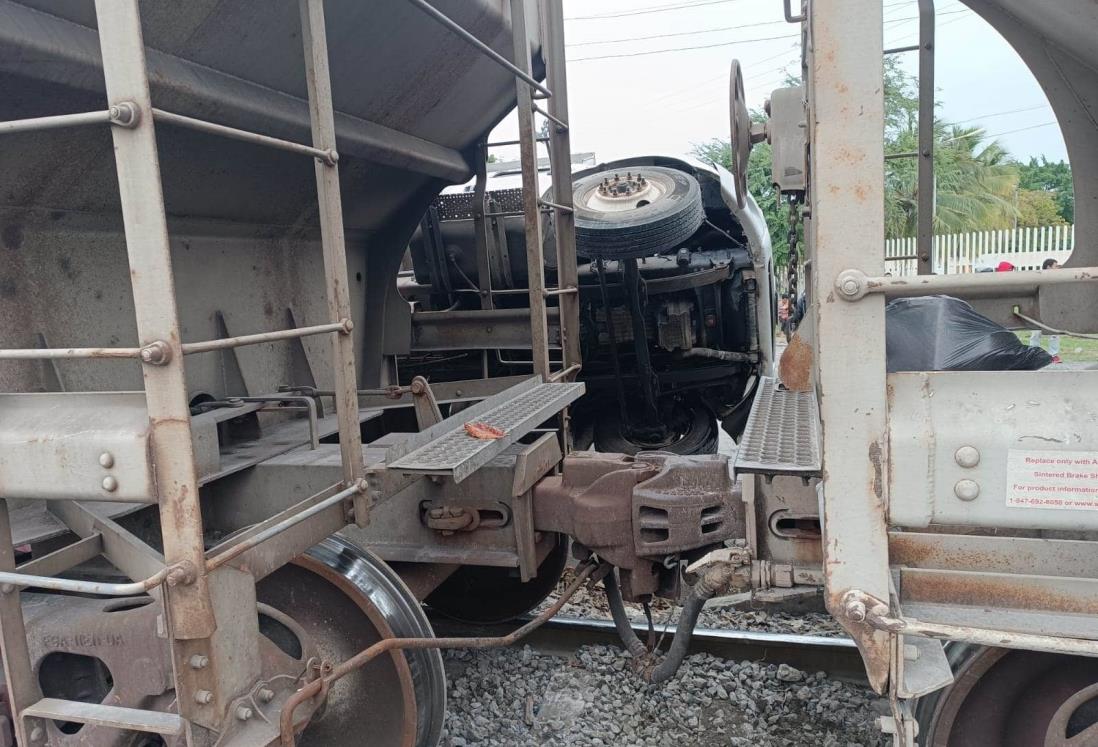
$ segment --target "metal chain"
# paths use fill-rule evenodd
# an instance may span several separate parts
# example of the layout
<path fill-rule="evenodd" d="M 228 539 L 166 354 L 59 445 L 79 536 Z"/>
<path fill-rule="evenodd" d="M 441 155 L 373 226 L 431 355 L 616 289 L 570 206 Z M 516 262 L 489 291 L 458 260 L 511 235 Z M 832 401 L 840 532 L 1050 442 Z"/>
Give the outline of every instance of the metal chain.
<path fill-rule="evenodd" d="M 788 203 L 789 211 L 788 221 L 789 227 L 787 239 L 788 246 L 787 271 L 787 286 L 791 309 L 795 308 L 799 298 L 798 289 L 799 252 L 798 237 L 798 227 L 801 217 L 798 200 L 790 199 Z"/>

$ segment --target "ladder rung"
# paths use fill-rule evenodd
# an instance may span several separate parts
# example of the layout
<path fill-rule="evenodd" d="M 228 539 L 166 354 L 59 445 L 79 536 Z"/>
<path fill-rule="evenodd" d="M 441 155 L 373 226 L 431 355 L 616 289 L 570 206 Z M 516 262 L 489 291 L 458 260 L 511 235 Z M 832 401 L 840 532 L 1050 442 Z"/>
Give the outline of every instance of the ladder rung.
<path fill-rule="evenodd" d="M 574 208 L 546 200 L 539 200 L 540 205 L 544 208 L 555 209 L 567 214 L 574 213 Z"/>
<path fill-rule="evenodd" d="M 96 124 L 105 124 L 111 122 L 112 114 L 111 110 L 95 111 L 22 119 L 0 122 L 0 134 L 5 134 L 35 131 Z"/>
<path fill-rule="evenodd" d="M 568 130 L 569 126 L 568 123 L 551 114 L 546 110 L 536 104 L 532 105 L 533 110 L 551 121 L 564 130 Z"/>
<path fill-rule="evenodd" d="M 543 295 L 547 297 L 577 294 L 579 292 L 577 287 L 567 287 L 565 288 L 551 288 L 543 290 Z"/>
<path fill-rule="evenodd" d="M 129 730 L 175 736 L 183 733 L 184 721 L 179 715 L 168 713 L 49 698 L 45 698 L 22 710 L 22 718 L 37 718 L 102 726 L 124 730 Z"/>

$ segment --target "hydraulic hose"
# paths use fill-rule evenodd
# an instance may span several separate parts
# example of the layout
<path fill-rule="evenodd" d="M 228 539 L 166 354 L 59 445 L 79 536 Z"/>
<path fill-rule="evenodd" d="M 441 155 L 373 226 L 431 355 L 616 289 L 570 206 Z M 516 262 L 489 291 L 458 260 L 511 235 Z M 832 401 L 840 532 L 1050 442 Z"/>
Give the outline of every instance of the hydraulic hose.
<path fill-rule="evenodd" d="M 727 586 L 732 582 L 737 566 L 727 563 L 719 563 L 707 568 L 687 594 L 671 645 L 666 656 L 656 666 L 645 666 L 642 676 L 648 683 L 661 684 L 674 676 L 688 653 L 694 630 L 705 603 L 715 595 L 717 591 Z M 613 571 L 603 578 L 608 602 L 616 630 L 630 654 L 639 659 L 648 657 L 650 653 L 636 634 L 628 618 L 616 577 Z"/>

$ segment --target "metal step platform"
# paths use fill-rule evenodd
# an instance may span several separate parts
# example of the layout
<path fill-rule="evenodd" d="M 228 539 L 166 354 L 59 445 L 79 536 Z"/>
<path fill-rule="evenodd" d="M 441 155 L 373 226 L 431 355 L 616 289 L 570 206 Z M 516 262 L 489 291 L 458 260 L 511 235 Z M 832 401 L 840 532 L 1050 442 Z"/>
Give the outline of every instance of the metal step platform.
<path fill-rule="evenodd" d="M 177 736 L 183 734 L 184 720 L 176 714 L 49 698 L 44 698 L 22 710 L 22 718 L 32 718 L 51 719 L 56 721 L 98 725 L 124 730 L 173 736 Z"/>
<path fill-rule="evenodd" d="M 819 408 L 815 392 L 796 392 L 784 389 L 776 379 L 762 376 L 745 430 L 740 443 L 735 463 L 735 472 L 769 475 L 791 475 L 806 478 L 820 476 L 822 468 Z"/>
<path fill-rule="evenodd" d="M 585 391 L 584 383 L 543 383 L 540 376 L 536 376 L 483 401 L 391 447 L 386 462 L 387 469 L 405 474 L 439 475 L 452 477 L 455 482 L 460 482 L 521 438 L 579 398 Z M 483 423 L 503 431 L 502 437 L 493 439 L 476 438 L 466 432 L 465 425 L 472 422 Z"/>

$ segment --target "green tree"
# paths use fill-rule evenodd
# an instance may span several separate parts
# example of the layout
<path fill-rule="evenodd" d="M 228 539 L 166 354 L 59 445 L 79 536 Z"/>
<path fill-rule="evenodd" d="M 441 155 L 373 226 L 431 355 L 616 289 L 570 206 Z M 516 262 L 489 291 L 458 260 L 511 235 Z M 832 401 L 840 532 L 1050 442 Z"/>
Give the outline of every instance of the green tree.
<path fill-rule="evenodd" d="M 1005 149 L 996 141 L 986 142 L 986 131 L 981 128 L 953 126 L 936 119 L 934 127 L 935 195 L 935 231 L 942 233 L 1011 228 L 1017 215 L 1014 199 L 1018 184 L 1018 170 Z M 913 153 L 919 150 L 917 81 L 902 69 L 894 58 L 886 58 L 884 71 L 885 95 L 885 154 Z M 917 233 L 918 158 L 895 158 L 885 162 L 885 207 L 886 235 L 890 237 L 910 237 Z"/>
<path fill-rule="evenodd" d="M 1026 164 L 1019 164 L 1019 185 L 1021 189 L 1049 192 L 1056 203 L 1059 216 L 1067 223 L 1074 223 L 1074 196 L 1071 166 L 1065 161 L 1051 162 L 1042 156 L 1039 161 L 1035 156 Z"/>
<path fill-rule="evenodd" d="M 772 182 L 772 149 L 768 143 L 762 142 L 753 148 L 748 162 L 747 175 L 748 191 L 756 200 L 766 220 L 770 233 L 776 264 L 785 265 L 788 254 L 788 208 L 779 203 L 780 197 Z M 716 138 L 708 142 L 694 145 L 693 155 L 704 161 L 715 163 L 731 171 L 731 148 L 729 139 Z M 752 122 L 765 122 L 766 116 L 762 111 L 751 111 Z"/>
<path fill-rule="evenodd" d="M 1020 189 L 1016 196 L 1016 205 L 1018 213 L 1018 225 L 1024 227 L 1037 227 L 1057 225 L 1063 225 L 1068 223 L 1061 214 L 1054 193 L 1050 191 L 1030 189 Z"/>

